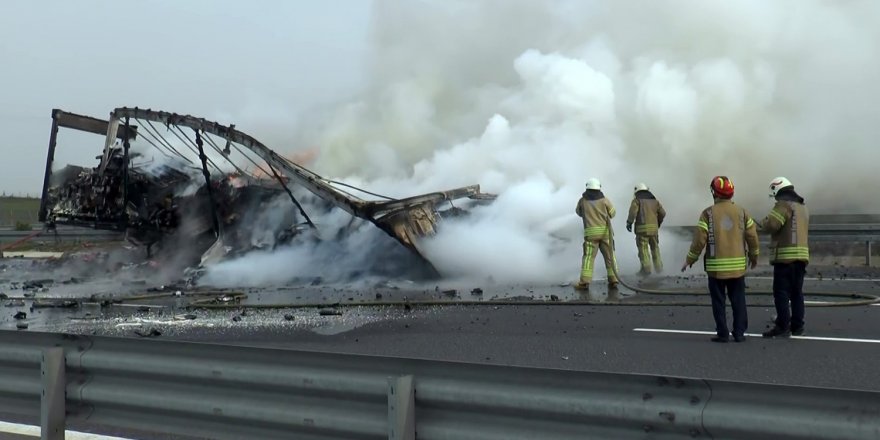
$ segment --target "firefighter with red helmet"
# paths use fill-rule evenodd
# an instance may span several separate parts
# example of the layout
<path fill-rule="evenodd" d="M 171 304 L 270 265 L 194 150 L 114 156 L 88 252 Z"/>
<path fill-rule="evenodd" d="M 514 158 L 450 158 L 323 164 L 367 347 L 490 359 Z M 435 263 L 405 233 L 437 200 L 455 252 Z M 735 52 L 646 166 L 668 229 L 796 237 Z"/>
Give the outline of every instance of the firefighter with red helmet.
<path fill-rule="evenodd" d="M 747 267 L 756 268 L 759 249 L 759 244 L 755 222 L 747 211 L 733 202 L 734 188 L 733 182 L 727 176 L 715 176 L 710 183 L 710 190 L 715 203 L 703 211 L 699 218 L 691 246 L 681 270 L 683 272 L 697 261 L 705 248 L 704 265 L 707 275 L 717 335 L 710 340 L 714 342 L 729 342 L 730 334 L 726 318 L 726 298 L 730 299 L 733 315 L 733 337 L 736 342 L 743 342 L 748 324 L 745 295 L 745 275 Z"/>

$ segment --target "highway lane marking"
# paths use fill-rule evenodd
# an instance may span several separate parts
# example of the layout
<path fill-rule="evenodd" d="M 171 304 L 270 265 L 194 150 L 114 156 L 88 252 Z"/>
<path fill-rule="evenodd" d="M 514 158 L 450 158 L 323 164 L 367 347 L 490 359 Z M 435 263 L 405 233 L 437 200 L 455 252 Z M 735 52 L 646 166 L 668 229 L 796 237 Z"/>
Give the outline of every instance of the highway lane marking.
<path fill-rule="evenodd" d="M 834 304 L 834 302 L 822 301 L 815 301 L 805 300 L 804 302 L 805 304 L 818 305 L 829 305 Z M 871 306 L 880 306 L 880 303 L 872 303 Z"/>
<path fill-rule="evenodd" d="M 41 428 L 37 426 L 13 423 L 5 422 L 0 422 L 0 433 L 4 433 L 15 434 L 21 436 L 33 437 L 39 440 Z M 65 433 L 65 439 L 70 440 L 131 440 L 120 437 L 106 436 L 97 434 L 85 433 L 67 430 Z"/>
<path fill-rule="evenodd" d="M 810 336 L 791 336 L 791 339 L 813 340 L 820 341 L 845 342 L 866 343 L 871 343 L 880 344 L 880 340 L 868 339 L 844 338 Z M 633 331 L 640 332 L 666 333 L 681 334 L 708 335 L 714 335 L 717 333 L 710 331 L 700 331 L 684 330 L 664 329 L 634 328 Z M 746 336 L 753 337 L 762 337 L 762 334 L 746 333 Z"/>
<path fill-rule="evenodd" d="M 829 281 L 858 282 L 876 282 L 880 281 L 880 279 L 868 278 L 847 278 L 839 279 L 841 278 L 824 277 L 821 279 L 814 277 L 805 277 L 804 280 L 807 281 Z M 749 276 L 748 279 L 765 280 L 772 280 L 774 277 L 766 276 Z"/>

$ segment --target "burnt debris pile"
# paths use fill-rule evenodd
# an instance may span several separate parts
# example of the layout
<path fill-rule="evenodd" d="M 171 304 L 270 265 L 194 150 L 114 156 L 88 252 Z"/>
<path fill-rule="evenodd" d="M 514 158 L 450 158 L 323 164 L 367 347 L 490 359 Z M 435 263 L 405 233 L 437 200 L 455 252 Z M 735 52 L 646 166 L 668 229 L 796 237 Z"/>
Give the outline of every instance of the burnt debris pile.
<path fill-rule="evenodd" d="M 482 193 L 478 185 L 403 198 L 390 198 L 323 177 L 282 156 L 231 125 L 225 125 L 192 116 L 134 108 L 116 108 L 108 121 L 54 110 L 40 214 L 40 220 L 51 226 L 68 225 L 123 232 L 127 241 L 145 248 L 147 258 L 175 260 L 183 267 L 203 267 L 256 250 L 272 250 L 282 246 L 307 246 L 311 243 L 344 240 L 355 224 L 371 223 L 394 239 L 423 276 L 437 276 L 437 271 L 419 250 L 420 240 L 434 235 L 443 217 L 463 214 L 469 206 L 492 201 L 494 196 Z M 59 128 L 68 128 L 104 136 L 103 148 L 95 166 L 84 164 L 68 165 L 55 171 L 53 167 Z M 322 224 L 337 224 L 342 212 L 351 217 L 346 226 L 323 229 Z M 382 261 L 384 253 L 401 254 L 380 243 L 375 258 Z M 452 200 L 466 199 L 453 207 Z"/>

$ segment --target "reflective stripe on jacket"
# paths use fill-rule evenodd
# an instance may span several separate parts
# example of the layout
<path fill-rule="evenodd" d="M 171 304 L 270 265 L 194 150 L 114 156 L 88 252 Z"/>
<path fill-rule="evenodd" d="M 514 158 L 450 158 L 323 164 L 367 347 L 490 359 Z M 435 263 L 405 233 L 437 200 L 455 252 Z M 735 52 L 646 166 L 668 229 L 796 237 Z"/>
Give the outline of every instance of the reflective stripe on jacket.
<path fill-rule="evenodd" d="M 687 255 L 687 263 L 692 264 L 698 260 L 701 253 L 705 248 L 704 266 L 707 273 L 710 277 L 722 279 L 738 278 L 745 275 L 749 258 L 757 258 L 759 251 L 759 245 L 755 222 L 745 210 L 727 199 L 717 199 L 714 205 L 707 208 L 701 213 L 690 249 Z"/>
<path fill-rule="evenodd" d="M 631 203 L 627 220 L 627 225 L 635 225 L 634 230 L 636 234 L 641 235 L 654 236 L 658 235 L 660 225 L 664 220 L 666 213 L 661 203 L 648 192 L 648 197 L 642 197 L 637 193 Z"/>
<path fill-rule="evenodd" d="M 586 240 L 594 241 L 606 239 L 609 235 L 608 224 L 616 213 L 614 207 L 608 199 L 604 197 L 592 200 L 582 197 L 577 204 L 576 211 L 577 215 L 582 218 L 584 227 L 584 236 Z"/>
<path fill-rule="evenodd" d="M 761 223 L 761 230 L 771 234 L 770 263 L 788 263 L 796 261 L 809 262 L 808 232 L 809 224 L 809 214 L 806 207 L 802 202 L 781 200 L 776 202 L 775 206 Z"/>

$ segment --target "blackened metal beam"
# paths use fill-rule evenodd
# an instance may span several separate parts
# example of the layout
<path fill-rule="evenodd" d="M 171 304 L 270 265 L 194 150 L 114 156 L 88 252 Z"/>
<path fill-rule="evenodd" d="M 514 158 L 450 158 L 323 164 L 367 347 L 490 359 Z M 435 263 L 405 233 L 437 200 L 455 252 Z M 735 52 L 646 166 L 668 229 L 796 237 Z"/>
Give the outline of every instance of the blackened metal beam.
<path fill-rule="evenodd" d="M 55 108 L 52 112 L 53 118 L 59 127 L 69 128 L 100 135 L 107 135 L 109 122 L 106 120 L 65 112 Z M 122 140 L 126 139 L 135 140 L 137 136 L 137 127 L 129 125 L 127 128 L 118 130 L 116 137 Z"/>
<path fill-rule="evenodd" d="M 130 161 L 130 141 L 128 137 L 123 137 L 123 177 L 122 181 L 123 201 L 123 212 L 122 214 L 124 223 L 128 223 L 129 219 L 128 211 L 129 197 L 129 183 Z M 130 132 L 130 121 L 128 117 L 126 117 L 124 123 L 124 128 L 121 132 L 126 133 Z"/>
<path fill-rule="evenodd" d="M 302 206 L 293 194 L 282 177 L 272 165 L 271 163 L 267 163 L 273 175 L 282 187 L 286 192 L 291 200 L 298 209 L 300 213 L 304 218 L 309 226 L 313 229 L 317 229 L 315 224 L 312 221 Z"/>
<path fill-rule="evenodd" d="M 59 126 L 59 122 L 56 116 L 60 110 L 55 109 L 52 113 L 52 124 L 50 134 L 45 172 L 41 198 L 40 209 L 38 215 L 38 220 L 41 222 L 45 222 L 47 218 L 48 202 L 48 194 L 52 172 L 52 167 L 54 159 L 56 147 L 57 135 Z"/>
<path fill-rule="evenodd" d="M 204 152 L 203 143 L 199 131 L 195 129 L 195 135 L 196 139 L 195 143 L 197 147 L 202 168 L 202 172 L 206 182 L 206 190 L 212 215 L 212 225 L 216 237 L 220 237 L 222 232 L 221 229 L 221 223 L 213 192 L 210 173 L 208 169 L 208 159 Z"/>
<path fill-rule="evenodd" d="M 254 138 L 234 128 L 193 116 L 135 108 L 117 108 L 112 113 L 112 117 L 119 119 L 126 117 L 183 126 L 209 133 L 239 144 L 249 149 L 266 162 L 274 165 L 283 174 L 312 193 L 357 217 L 373 220 L 379 215 L 388 214 L 389 212 L 429 203 L 437 204 L 452 199 L 475 196 L 479 194 L 479 185 L 460 188 L 449 191 L 433 193 L 406 199 L 384 202 L 367 201 L 341 192 L 334 188 L 321 176 L 305 168 L 286 160 Z"/>

